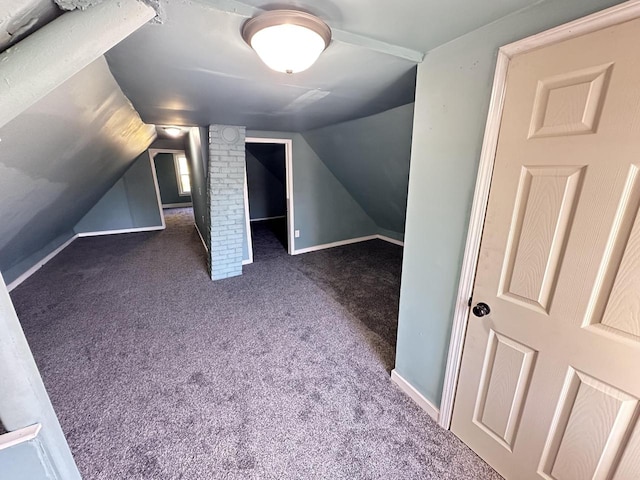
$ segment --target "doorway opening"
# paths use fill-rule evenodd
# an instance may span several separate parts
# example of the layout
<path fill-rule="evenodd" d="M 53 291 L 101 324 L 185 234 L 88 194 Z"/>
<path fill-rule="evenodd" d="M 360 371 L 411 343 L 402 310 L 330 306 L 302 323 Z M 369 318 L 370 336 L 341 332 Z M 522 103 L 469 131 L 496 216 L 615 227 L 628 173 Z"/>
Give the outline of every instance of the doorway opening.
<path fill-rule="evenodd" d="M 276 257 L 294 252 L 293 204 L 291 166 L 291 139 L 265 139 L 248 137 L 246 141 L 245 209 L 245 214 L 249 255 L 249 260 L 244 264 L 259 260 Z"/>

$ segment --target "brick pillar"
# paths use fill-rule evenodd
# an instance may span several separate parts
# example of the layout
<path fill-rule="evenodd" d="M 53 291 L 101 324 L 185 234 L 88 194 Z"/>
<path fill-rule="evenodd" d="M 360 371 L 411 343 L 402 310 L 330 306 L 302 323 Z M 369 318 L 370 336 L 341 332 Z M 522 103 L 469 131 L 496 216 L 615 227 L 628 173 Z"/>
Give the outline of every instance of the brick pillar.
<path fill-rule="evenodd" d="M 209 146 L 208 193 L 210 209 L 211 240 L 210 261 L 210 273 L 212 280 L 217 280 L 242 275 L 243 234 L 244 230 L 244 186 L 245 164 L 245 127 L 217 125 L 210 125 L 209 130 Z"/>

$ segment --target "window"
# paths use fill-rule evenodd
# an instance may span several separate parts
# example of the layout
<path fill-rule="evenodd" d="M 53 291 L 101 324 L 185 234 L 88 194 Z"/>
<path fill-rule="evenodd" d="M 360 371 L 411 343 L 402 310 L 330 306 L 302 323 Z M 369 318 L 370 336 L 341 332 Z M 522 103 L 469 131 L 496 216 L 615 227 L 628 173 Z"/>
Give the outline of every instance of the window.
<path fill-rule="evenodd" d="M 182 196 L 189 196 L 191 193 L 191 189 L 189 171 L 188 163 L 185 154 L 175 154 L 174 157 L 179 194 Z"/>

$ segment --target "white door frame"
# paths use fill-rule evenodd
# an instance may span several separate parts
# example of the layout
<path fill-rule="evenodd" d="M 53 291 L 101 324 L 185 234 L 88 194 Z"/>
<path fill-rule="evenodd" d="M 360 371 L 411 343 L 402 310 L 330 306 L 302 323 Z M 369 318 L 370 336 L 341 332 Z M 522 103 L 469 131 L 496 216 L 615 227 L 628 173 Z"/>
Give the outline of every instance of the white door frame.
<path fill-rule="evenodd" d="M 463 346 L 469 318 L 470 307 L 469 302 L 472 295 L 493 170 L 503 109 L 508 66 L 511 58 L 515 55 L 534 50 L 640 17 L 640 0 L 631 0 L 624 3 L 499 48 L 494 81 L 475 190 L 456 303 L 441 402 L 439 424 L 446 429 L 450 428 L 463 350 Z"/>
<path fill-rule="evenodd" d="M 185 150 L 173 149 L 153 148 L 149 148 L 148 153 L 150 158 L 154 181 L 155 183 L 156 193 L 162 221 L 162 225 L 165 226 L 165 221 L 162 201 L 161 199 L 158 181 L 157 176 L 155 160 L 155 156 L 160 153 L 164 153 L 179 154 L 177 153 L 185 154 Z M 175 164 L 175 158 L 174 161 Z"/>
<path fill-rule="evenodd" d="M 280 138 L 271 138 L 245 137 L 245 143 L 260 143 L 283 144 L 285 147 L 285 166 L 286 188 L 288 244 L 287 249 L 288 254 L 292 256 L 295 249 L 295 234 L 293 187 L 293 169 L 292 162 L 293 156 L 292 149 L 293 143 L 292 139 Z M 251 239 L 251 230 L 249 213 L 248 196 L 246 180 L 246 167 L 245 170 L 245 214 L 247 226 L 247 234 L 249 241 L 249 249 L 250 259 L 253 260 L 253 255 Z"/>

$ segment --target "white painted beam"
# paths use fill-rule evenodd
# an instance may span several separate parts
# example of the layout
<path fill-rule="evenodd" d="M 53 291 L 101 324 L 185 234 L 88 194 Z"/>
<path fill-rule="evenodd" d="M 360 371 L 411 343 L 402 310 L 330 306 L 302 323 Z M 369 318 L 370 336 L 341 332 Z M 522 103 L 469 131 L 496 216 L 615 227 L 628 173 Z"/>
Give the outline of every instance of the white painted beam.
<path fill-rule="evenodd" d="M 370 37 L 349 32 L 331 27 L 333 40 L 343 43 L 364 48 L 400 58 L 416 63 L 421 63 L 424 59 L 425 54 L 422 52 L 374 39 Z M 237 0 L 203 0 L 203 3 L 219 11 L 232 14 L 246 18 L 250 18 L 263 12 L 265 10 L 245 4 Z"/>
<path fill-rule="evenodd" d="M 0 55 L 0 128 L 99 57 L 156 15 L 154 9 L 138 0 L 105 1 L 87 9 L 67 12 L 7 50 Z"/>

